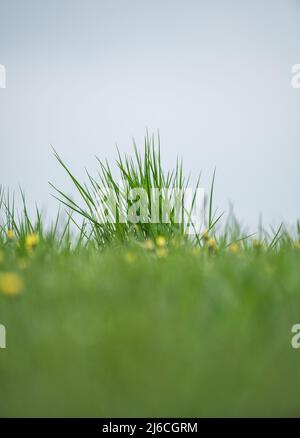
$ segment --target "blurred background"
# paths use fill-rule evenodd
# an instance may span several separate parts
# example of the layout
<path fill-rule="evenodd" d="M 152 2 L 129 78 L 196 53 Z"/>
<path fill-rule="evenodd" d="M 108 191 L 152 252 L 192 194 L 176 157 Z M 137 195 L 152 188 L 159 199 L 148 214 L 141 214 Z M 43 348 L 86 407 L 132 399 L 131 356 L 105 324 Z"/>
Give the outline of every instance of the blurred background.
<path fill-rule="evenodd" d="M 6 89 L 0 89 L 0 184 L 15 189 L 22 185 L 31 203 L 36 202 L 52 216 L 58 203 L 50 196 L 49 180 L 70 193 L 74 190 L 51 153 L 51 143 L 79 177 L 84 179 L 84 167 L 95 172 L 97 165 L 94 155 L 112 160 L 116 157 L 115 145 L 128 154 L 132 149 L 132 136 L 141 147 L 146 129 L 151 133 L 160 129 L 163 159 L 167 167 L 172 167 L 178 155 L 183 157 L 186 171 L 195 176 L 202 170 L 202 186 L 208 190 L 213 169 L 217 167 L 216 205 L 228 211 L 229 202 L 233 201 L 235 213 L 242 222 L 254 228 L 261 212 L 265 223 L 279 224 L 282 219 L 293 224 L 300 215 L 298 202 L 300 193 L 298 173 L 300 154 L 300 90 L 291 87 L 291 66 L 300 63 L 300 0 L 209 0 L 151 0 L 53 0 L 49 2 L 37 0 L 0 0 L 0 64 L 5 65 L 7 73 Z"/>

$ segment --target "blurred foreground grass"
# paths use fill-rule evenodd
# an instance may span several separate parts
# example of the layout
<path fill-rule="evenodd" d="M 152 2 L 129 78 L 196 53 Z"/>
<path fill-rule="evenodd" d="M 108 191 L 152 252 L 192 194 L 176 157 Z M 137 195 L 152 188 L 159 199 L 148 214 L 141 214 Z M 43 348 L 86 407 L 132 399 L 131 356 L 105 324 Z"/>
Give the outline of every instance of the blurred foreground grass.
<path fill-rule="evenodd" d="M 14 272 L 23 284 L 16 295 L 0 293 L 0 322 L 7 328 L 7 349 L 0 350 L 0 416 L 7 416 L 294 416 L 300 413 L 300 351 L 291 348 L 291 327 L 300 320 L 300 250 L 290 245 L 271 252 L 256 248 L 232 251 L 224 250 L 214 253 L 184 245 L 178 248 L 168 243 L 161 255 L 136 245 L 103 250 L 88 249 L 75 252 L 57 251 L 42 241 L 30 254 L 22 258 L 8 245 L 2 248 L 1 272 Z"/>

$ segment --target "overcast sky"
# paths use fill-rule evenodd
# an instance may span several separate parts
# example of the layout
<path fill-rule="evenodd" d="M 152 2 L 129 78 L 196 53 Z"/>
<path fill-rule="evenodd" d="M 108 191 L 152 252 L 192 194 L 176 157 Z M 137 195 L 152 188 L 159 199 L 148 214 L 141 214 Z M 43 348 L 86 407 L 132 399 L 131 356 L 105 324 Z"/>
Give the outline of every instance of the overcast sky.
<path fill-rule="evenodd" d="M 160 130 L 165 167 L 172 167 L 178 154 L 183 157 L 186 170 L 196 176 L 201 169 L 203 173 L 202 186 L 207 189 L 215 165 L 217 169 L 216 201 L 220 208 L 227 210 L 229 201 L 233 201 L 237 217 L 253 228 L 262 212 L 265 223 L 294 222 L 299 218 L 300 106 L 300 90 L 291 87 L 291 67 L 300 63 L 300 0 L 294 0 L 181 0 L 105 0 L 18 0 L 0 0 L 0 64 L 5 65 L 7 73 L 6 89 L 0 89 L 0 183 L 7 187 L 17 188 L 19 184 L 25 189 L 28 199 L 48 208 L 50 216 L 56 208 L 56 202 L 50 196 L 49 180 L 71 193 L 73 189 L 51 154 L 51 143 L 79 177 L 84 177 L 84 168 L 96 169 L 95 155 L 112 160 L 115 156 L 115 144 L 124 152 L 131 152 L 131 137 L 141 144 L 147 127 L 150 132 Z"/>

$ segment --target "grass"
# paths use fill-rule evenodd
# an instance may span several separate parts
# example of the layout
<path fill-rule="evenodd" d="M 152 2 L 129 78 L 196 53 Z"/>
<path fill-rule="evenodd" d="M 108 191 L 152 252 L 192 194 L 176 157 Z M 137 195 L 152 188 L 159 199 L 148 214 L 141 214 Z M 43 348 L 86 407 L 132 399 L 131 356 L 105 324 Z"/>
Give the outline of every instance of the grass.
<path fill-rule="evenodd" d="M 162 236 L 184 240 L 189 228 L 193 226 L 191 222 L 191 216 L 195 201 L 196 191 L 199 187 L 200 180 L 199 176 L 192 194 L 192 201 L 188 211 L 181 211 L 180 224 L 176 217 L 176 211 L 173 206 L 168 219 L 164 213 L 162 206 L 162 201 L 171 201 L 170 195 L 167 191 L 182 191 L 189 187 L 190 178 L 184 178 L 182 161 L 177 160 L 175 170 L 165 172 L 162 165 L 160 149 L 160 138 L 156 147 L 154 138 L 147 135 L 145 139 L 143 157 L 134 142 L 134 157 L 122 157 L 118 150 L 118 157 L 116 161 L 117 175 L 113 172 L 108 162 L 103 162 L 98 158 L 99 170 L 96 179 L 87 172 L 88 184 L 80 183 L 54 149 L 54 154 L 59 163 L 68 174 L 81 200 L 81 204 L 76 202 L 63 192 L 51 184 L 56 194 L 56 198 L 69 209 L 81 217 L 85 224 L 89 224 L 90 232 L 88 239 L 92 237 L 99 247 L 114 242 L 124 243 L 133 239 L 140 240 Z M 139 222 L 123 223 L 122 217 L 128 215 L 130 208 L 134 203 L 129 194 L 130 190 L 140 189 L 144 189 L 147 197 L 147 205 L 145 210 L 140 206 L 139 213 Z M 209 228 L 214 227 L 211 207 L 214 179 L 213 177 L 210 202 Z M 158 223 L 151 223 L 151 209 L 158 209 Z M 152 199 L 152 188 L 159 190 L 161 194 L 159 199 Z M 103 200 L 105 204 L 106 209 L 100 209 Z"/>
<path fill-rule="evenodd" d="M 295 416 L 299 413 L 300 373 L 300 352 L 291 348 L 291 327 L 299 322 L 300 290 L 299 267 L 300 263 L 299 224 L 294 234 L 288 233 L 284 227 L 248 237 L 233 219 L 222 227 L 213 207 L 214 177 L 207 204 L 206 233 L 186 240 L 184 230 L 174 223 L 153 226 L 149 224 L 102 224 L 97 221 L 95 191 L 101 181 L 88 176 L 90 187 L 78 182 L 61 159 L 57 156 L 81 195 L 81 204 L 66 198 L 62 190 L 56 193 L 68 207 L 67 220 L 61 212 L 50 227 L 46 227 L 38 208 L 34 220 L 30 219 L 23 194 L 23 211 L 17 214 L 12 197 L 2 191 L 0 206 L 2 221 L 0 236 L 0 321 L 7 329 L 7 349 L 0 350 L 0 383 L 1 393 L 0 416 L 284 416 Z M 178 164 L 173 173 L 163 173 L 159 154 L 147 138 L 143 157 L 135 150 L 135 160 L 118 158 L 117 166 L 133 185 L 142 183 L 147 189 L 152 182 L 166 181 L 171 185 L 184 184 L 182 165 Z M 107 163 L 100 166 L 102 178 L 107 178 L 113 186 L 115 179 Z"/>

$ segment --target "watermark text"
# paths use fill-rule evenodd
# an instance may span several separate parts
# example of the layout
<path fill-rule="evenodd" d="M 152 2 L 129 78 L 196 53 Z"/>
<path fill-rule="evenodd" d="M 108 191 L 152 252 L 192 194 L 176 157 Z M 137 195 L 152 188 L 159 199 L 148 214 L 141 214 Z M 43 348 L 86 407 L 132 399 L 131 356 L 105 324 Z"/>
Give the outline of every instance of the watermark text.
<path fill-rule="evenodd" d="M 291 331 L 294 335 L 292 338 L 291 342 L 292 348 L 297 349 L 299 349 L 300 347 L 300 324 L 296 324 L 292 327 Z"/>
<path fill-rule="evenodd" d="M 0 324 L 0 349 L 5 349 L 6 347 L 6 329 L 4 325 Z"/>
<path fill-rule="evenodd" d="M 186 234 L 197 234 L 203 231 L 204 221 L 205 194 L 204 189 L 198 187 L 194 189 L 189 187 L 181 188 L 161 188 L 149 187 L 146 189 L 142 187 L 129 188 L 120 184 L 118 188 L 101 187 L 101 193 L 97 193 L 96 210 L 97 221 L 102 224 L 105 223 L 136 224 L 140 223 L 163 224 L 181 224 Z"/>
<path fill-rule="evenodd" d="M 291 84 L 292 88 L 297 89 L 299 89 L 300 87 L 300 64 L 295 64 L 294 66 L 293 64 L 291 71 L 292 75 Z"/>

